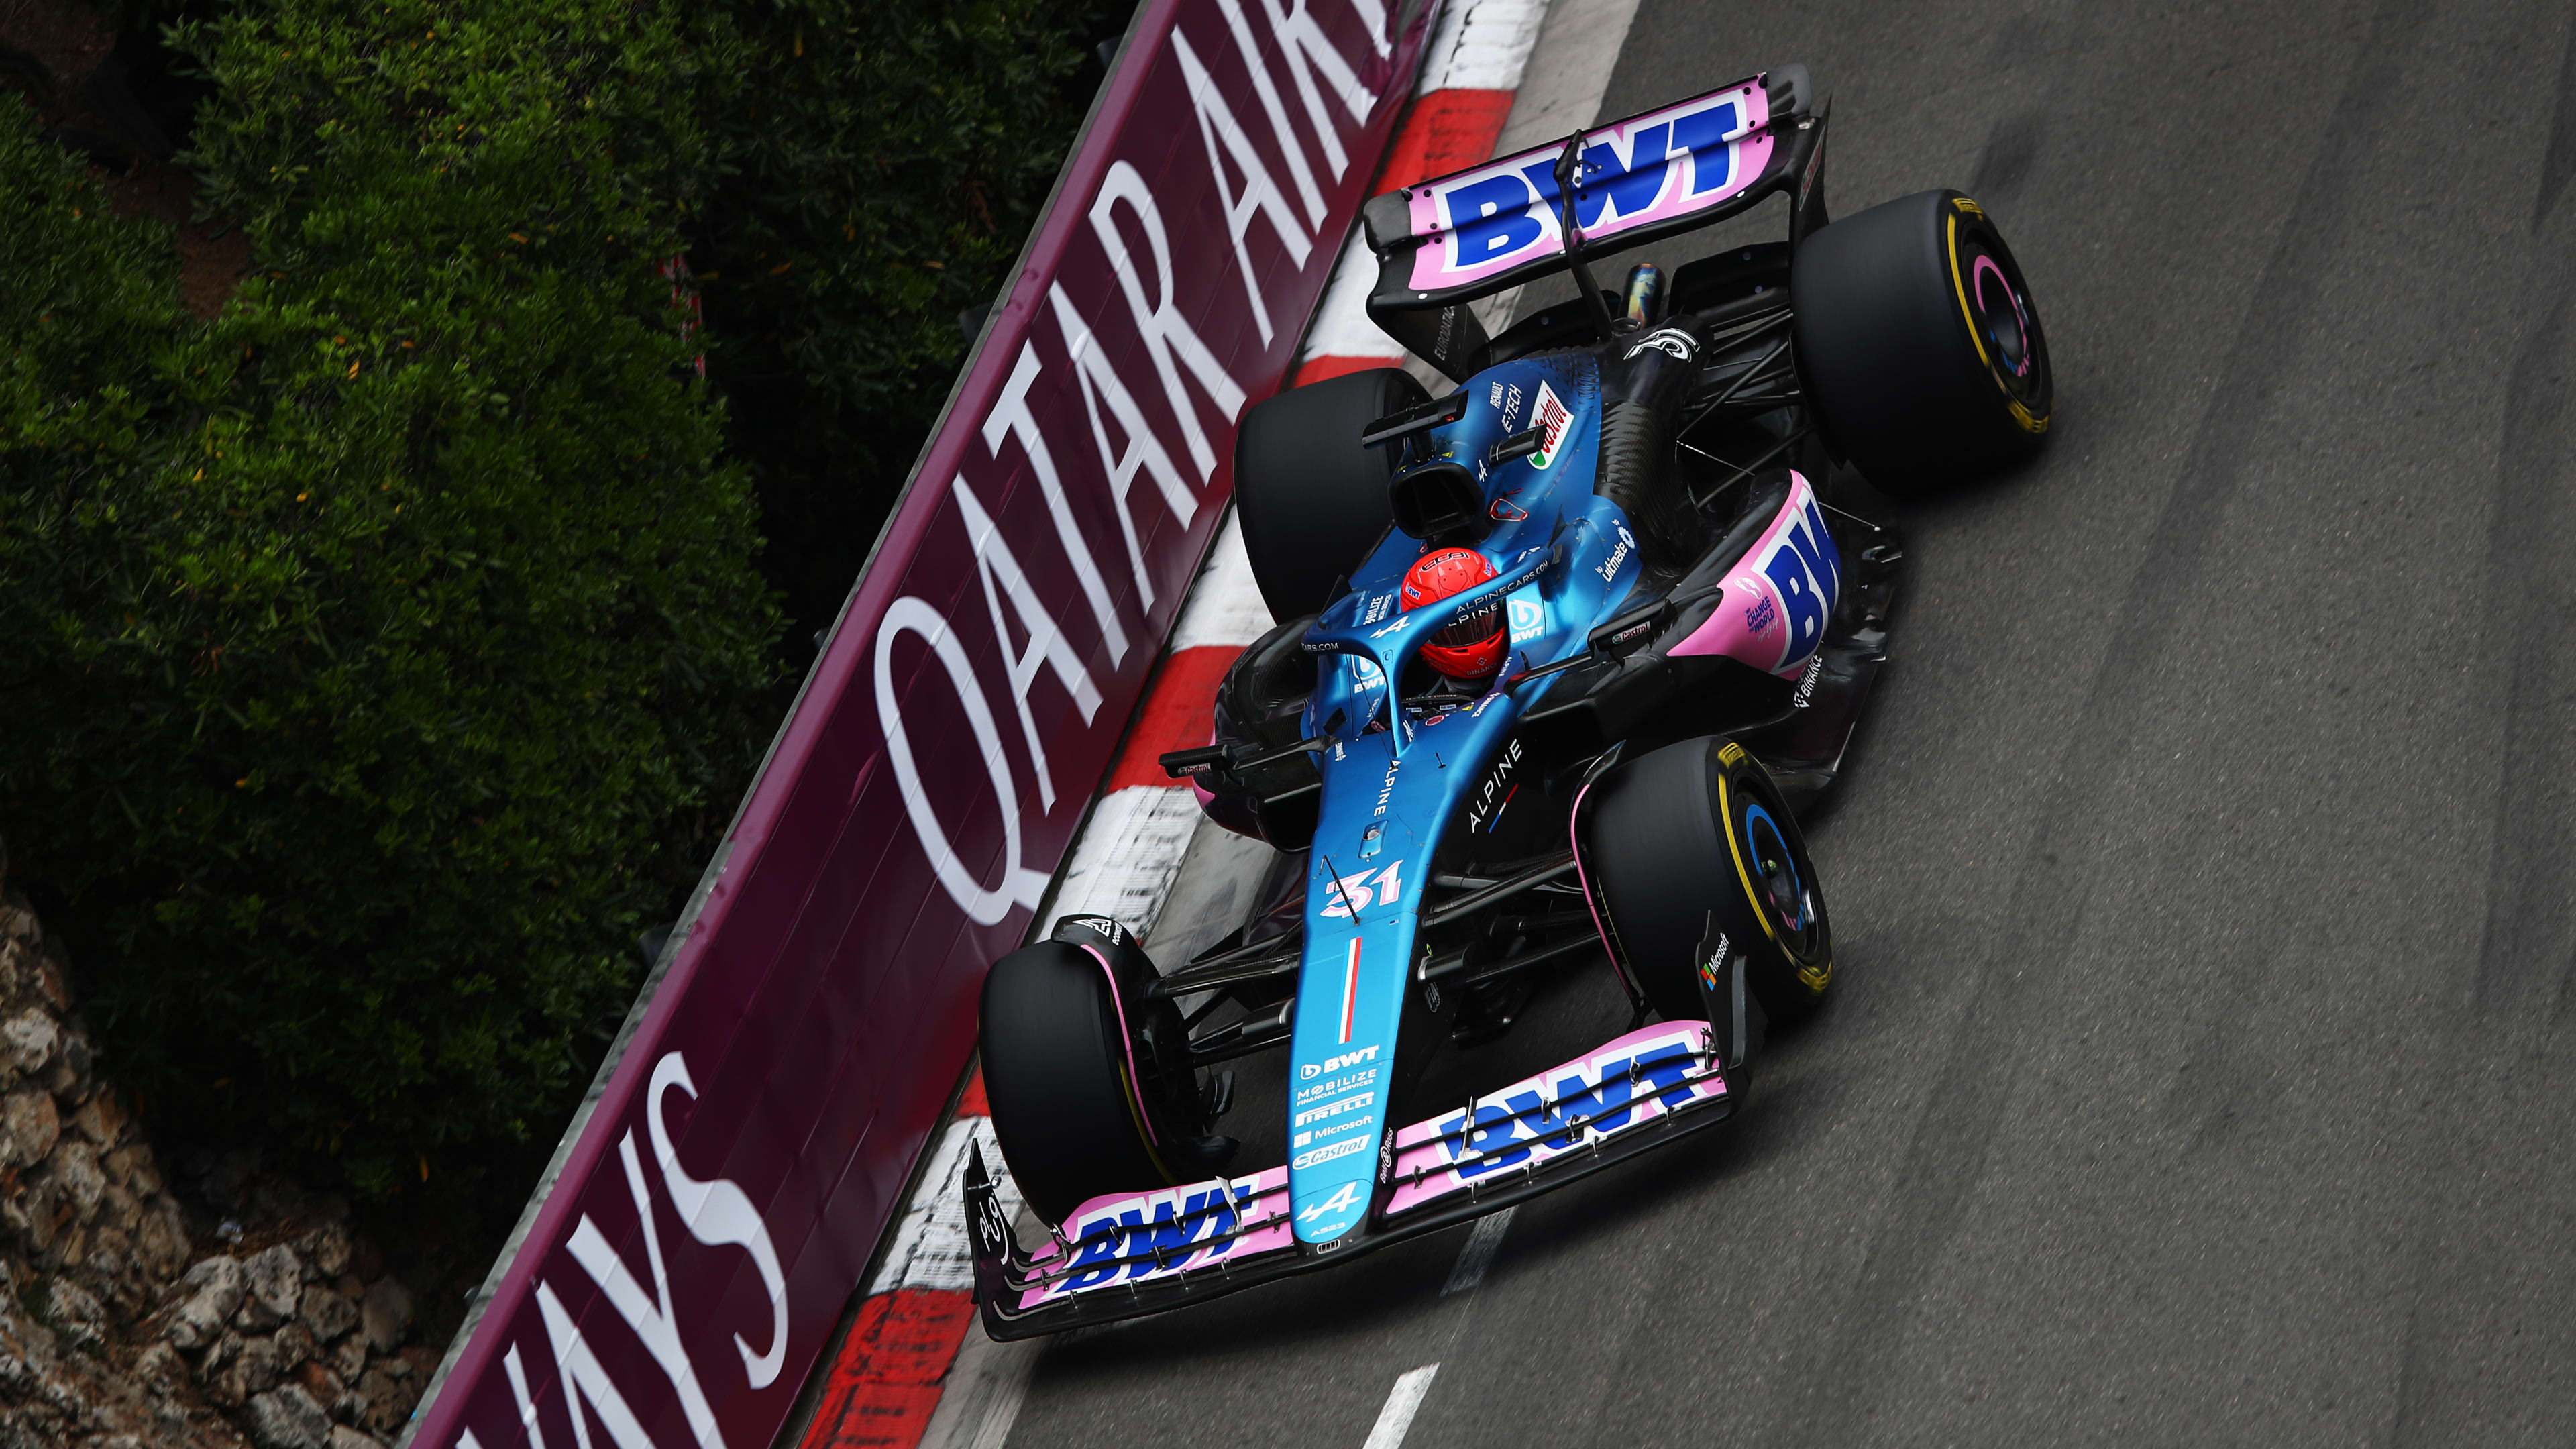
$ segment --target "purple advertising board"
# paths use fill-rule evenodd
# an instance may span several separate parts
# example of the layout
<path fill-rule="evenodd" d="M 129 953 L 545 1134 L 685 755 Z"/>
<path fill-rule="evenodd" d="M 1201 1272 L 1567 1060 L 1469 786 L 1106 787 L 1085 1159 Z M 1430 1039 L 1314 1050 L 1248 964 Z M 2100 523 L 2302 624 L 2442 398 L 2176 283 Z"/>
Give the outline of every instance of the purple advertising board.
<path fill-rule="evenodd" d="M 765 1445 L 775 1436 L 866 1266 L 973 1047 L 977 994 L 989 961 L 1019 945 L 1116 745 L 1229 496 L 1232 438 L 1243 407 L 1276 390 L 1403 108 L 1432 7 L 1419 0 L 1148 0 L 1003 302 L 659 970 L 417 1416 L 408 1443 L 440 1449 Z"/>

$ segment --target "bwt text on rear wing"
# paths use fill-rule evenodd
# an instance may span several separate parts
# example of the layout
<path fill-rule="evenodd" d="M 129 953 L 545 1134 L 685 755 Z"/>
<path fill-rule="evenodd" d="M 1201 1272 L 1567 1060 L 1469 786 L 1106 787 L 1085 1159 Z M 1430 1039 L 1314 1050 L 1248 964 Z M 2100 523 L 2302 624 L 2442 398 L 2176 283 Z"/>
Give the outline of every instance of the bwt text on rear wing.
<path fill-rule="evenodd" d="M 1483 325 L 1464 305 L 1588 259 L 1712 224 L 1744 212 L 1776 192 L 1790 197 L 1792 244 L 1826 221 L 1821 175 L 1828 107 L 1816 102 L 1805 66 L 1788 65 L 1675 104 L 1583 132 L 1574 193 L 1578 251 L 1568 257 L 1556 171 L 1568 142 L 1555 142 L 1372 198 L 1362 212 L 1368 239 L 1381 267 L 1367 310 L 1380 329 L 1454 379 L 1479 371 L 1488 339 Z"/>

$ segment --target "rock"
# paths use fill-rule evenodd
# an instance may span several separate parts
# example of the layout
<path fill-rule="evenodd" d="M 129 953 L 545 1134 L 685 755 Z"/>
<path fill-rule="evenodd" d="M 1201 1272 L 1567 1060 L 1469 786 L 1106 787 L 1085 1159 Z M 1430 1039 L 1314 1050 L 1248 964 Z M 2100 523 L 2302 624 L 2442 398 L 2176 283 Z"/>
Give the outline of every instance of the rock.
<path fill-rule="evenodd" d="M 321 1408 L 301 1386 L 290 1385 L 252 1397 L 245 1416 L 252 1440 L 264 1449 L 331 1449 L 332 1426 Z"/>
<path fill-rule="evenodd" d="M 165 1397 L 179 1393 L 187 1378 L 187 1368 L 185 1362 L 168 1342 L 156 1342 L 146 1348 L 136 1359 L 134 1369 L 137 1379 L 152 1391 Z"/>
<path fill-rule="evenodd" d="M 60 1200 L 71 1207 L 76 1221 L 86 1225 L 96 1219 L 108 1182 L 98 1163 L 95 1148 L 83 1141 L 70 1140 L 64 1142 L 51 1154 L 47 1166 L 60 1191 Z"/>
<path fill-rule="evenodd" d="M 334 1425 L 329 1443 L 329 1449 L 383 1449 L 383 1441 L 374 1436 L 344 1425 Z"/>
<path fill-rule="evenodd" d="M 70 995 L 61 964 L 52 951 L 60 949 L 57 942 L 53 950 L 39 952 L 35 961 L 36 985 L 43 998 L 53 1006 L 57 1012 L 68 1010 L 70 1005 Z"/>
<path fill-rule="evenodd" d="M 274 1335 L 271 1341 L 275 1346 L 282 1373 L 293 1373 L 313 1358 L 317 1347 L 310 1331 L 298 1322 L 289 1322 Z"/>
<path fill-rule="evenodd" d="M 51 1015 L 40 1009 L 31 1008 L 0 1022 L 0 1065 L 23 1075 L 39 1072 L 51 1063 L 60 1040 L 60 1033 Z"/>
<path fill-rule="evenodd" d="M 74 1034 L 64 1038 L 62 1046 L 45 1079 L 48 1090 L 67 1103 L 81 1100 L 88 1094 L 91 1082 L 92 1051 L 85 1037 Z"/>
<path fill-rule="evenodd" d="M 356 1407 L 345 1380 L 326 1363 L 318 1359 L 303 1364 L 297 1379 L 318 1403 L 322 1405 L 329 1417 L 342 1422 L 354 1420 Z"/>
<path fill-rule="evenodd" d="M 381 1368 L 371 1368 L 359 1379 L 355 1391 L 364 1402 L 359 1414 L 360 1425 L 375 1433 L 391 1435 L 407 1420 L 419 1396 L 418 1389 L 399 1382 Z"/>
<path fill-rule="evenodd" d="M 98 1164 L 108 1175 L 108 1180 L 124 1184 L 124 1188 L 136 1196 L 151 1196 L 161 1190 L 160 1169 L 152 1165 L 152 1147 L 144 1147 L 141 1142 L 128 1142 L 98 1159 Z"/>
<path fill-rule="evenodd" d="M 14 1093 L 0 1100 L 0 1133 L 5 1133 L 5 1143 L 0 1143 L 0 1161 L 21 1164 L 41 1161 L 53 1148 L 60 1134 L 60 1123 L 55 1103 L 49 1092 L 31 1088 Z"/>
<path fill-rule="evenodd" d="M 305 1234 L 298 1244 L 309 1278 L 318 1283 L 327 1282 L 347 1273 L 352 1255 L 352 1246 L 346 1228 L 337 1221 Z"/>
<path fill-rule="evenodd" d="M 154 1278 L 164 1277 L 185 1262 L 191 1249 L 181 1212 L 176 1202 L 165 1195 L 156 1194 L 140 1213 L 133 1241 L 137 1265 Z"/>
<path fill-rule="evenodd" d="M 245 1334 L 265 1334 L 285 1321 L 257 1296 L 246 1293 L 231 1324 Z"/>
<path fill-rule="evenodd" d="M 231 1400 L 236 1403 L 274 1387 L 285 1377 L 284 1355 L 273 1337 L 244 1338 L 242 1350 L 225 1371 L 238 1384 L 230 1393 Z"/>
<path fill-rule="evenodd" d="M 330 1287 L 317 1284 L 304 1288 L 299 1311 L 300 1317 L 319 1343 L 333 1343 L 356 1327 L 360 1317 L 358 1306 L 349 1299 Z"/>
<path fill-rule="evenodd" d="M 105 1182 L 98 1218 L 104 1225 L 111 1226 L 128 1235 L 139 1226 L 142 1213 L 141 1205 L 133 1193 L 116 1183 L 112 1177 L 105 1177 L 103 1164 L 101 1169 Z"/>
<path fill-rule="evenodd" d="M 367 1288 L 361 1304 L 361 1328 L 369 1347 L 378 1353 L 390 1353 L 400 1345 L 407 1333 L 412 1318 L 412 1305 L 409 1292 L 396 1280 L 386 1276 Z"/>
<path fill-rule="evenodd" d="M 248 1343 L 241 1335 L 227 1330 L 207 1349 L 198 1366 L 199 1382 L 207 1399 L 221 1407 L 236 1408 L 241 1406 L 244 1396 L 241 1376 L 236 1370 Z"/>
<path fill-rule="evenodd" d="M 116 1148 L 121 1141 L 129 1118 L 113 1090 L 101 1090 L 90 1097 L 73 1116 L 74 1128 L 103 1152 Z M 124 1173 L 115 1173 L 122 1181 Z"/>
<path fill-rule="evenodd" d="M 367 1348 L 363 1335 L 351 1335 L 338 1344 L 328 1355 L 329 1366 L 346 1380 L 356 1380 L 365 1368 L 367 1359 Z"/>
<path fill-rule="evenodd" d="M 202 1260 L 190 1268 L 181 1283 L 193 1293 L 173 1311 L 164 1336 L 182 1350 L 195 1350 L 215 1342 L 244 1299 L 245 1274 L 239 1260 L 219 1255 Z"/>
<path fill-rule="evenodd" d="M 259 1304 L 278 1322 L 295 1317 L 303 1285 L 303 1266 L 292 1249 L 282 1244 L 267 1249 L 251 1257 L 245 1266 L 247 1297 Z"/>
<path fill-rule="evenodd" d="M 75 1283 L 63 1278 L 55 1278 L 51 1283 L 46 1302 L 46 1314 L 61 1333 L 75 1345 L 95 1345 L 103 1341 L 107 1314 L 98 1299 Z"/>

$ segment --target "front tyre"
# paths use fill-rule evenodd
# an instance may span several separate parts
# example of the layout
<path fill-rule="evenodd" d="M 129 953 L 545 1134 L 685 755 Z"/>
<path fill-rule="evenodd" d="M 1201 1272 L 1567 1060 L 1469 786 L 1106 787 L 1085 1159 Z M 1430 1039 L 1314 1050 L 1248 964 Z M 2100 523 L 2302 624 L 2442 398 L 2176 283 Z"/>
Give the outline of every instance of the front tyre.
<path fill-rule="evenodd" d="M 1577 836 L 1586 885 L 1618 950 L 1651 1003 L 1667 1020 L 1706 1017 L 1699 972 L 1723 969 L 1722 955 L 1740 951 L 1747 957 L 1746 982 L 1772 1022 L 1794 1021 L 1812 1013 L 1830 989 L 1833 972 L 1830 926 L 1817 874 L 1795 820 L 1763 766 L 1732 740 L 1707 736 L 1670 745 L 1609 772 L 1578 802 Z"/>
<path fill-rule="evenodd" d="M 1028 1202 L 1049 1223 L 1061 1223 L 1086 1201 L 1109 1193 L 1145 1191 L 1182 1181 L 1174 1170 L 1197 1167 L 1198 1097 L 1179 1014 L 1168 1002 L 1149 1004 L 1145 991 L 1157 973 L 1125 929 L 1103 918 L 1070 917 L 1058 923 L 1052 938 L 1010 953 L 992 965 L 984 985 L 978 1043 L 993 1128 L 1013 1179 Z"/>
<path fill-rule="evenodd" d="M 1913 495 L 1989 473 L 2034 454 L 2047 437 L 2053 409 L 2053 379 L 2040 318 L 2014 257 L 1980 204 L 1954 190 L 1920 192 L 1834 222 L 1809 236 L 1794 255 L 1791 278 L 1796 356 L 1806 389 L 1831 438 L 1878 488 L 1893 495 Z"/>

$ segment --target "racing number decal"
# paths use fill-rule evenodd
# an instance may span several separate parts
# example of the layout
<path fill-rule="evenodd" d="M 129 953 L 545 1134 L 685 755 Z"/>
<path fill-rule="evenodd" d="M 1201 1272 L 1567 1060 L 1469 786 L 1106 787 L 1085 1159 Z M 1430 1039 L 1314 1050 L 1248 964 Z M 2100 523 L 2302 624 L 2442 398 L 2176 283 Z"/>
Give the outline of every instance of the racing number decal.
<path fill-rule="evenodd" d="M 1340 877 L 1336 888 L 1331 890 L 1321 915 L 1333 918 L 1345 918 L 1376 903 L 1394 904 L 1402 892 L 1400 872 L 1405 860 L 1399 859 L 1381 868 Z"/>

